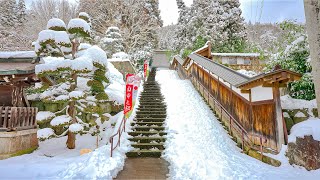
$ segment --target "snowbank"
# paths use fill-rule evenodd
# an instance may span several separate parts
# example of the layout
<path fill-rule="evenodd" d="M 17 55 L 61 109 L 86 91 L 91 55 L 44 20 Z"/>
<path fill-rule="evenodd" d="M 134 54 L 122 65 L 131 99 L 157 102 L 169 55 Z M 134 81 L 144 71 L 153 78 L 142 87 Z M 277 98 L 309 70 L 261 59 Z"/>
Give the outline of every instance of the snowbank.
<path fill-rule="evenodd" d="M 284 95 L 286 96 L 281 96 L 281 105 L 283 109 L 290 109 L 288 110 L 297 109 L 302 109 L 306 108 L 308 109 L 312 109 L 317 107 L 316 101 L 315 99 L 310 101 L 301 99 L 295 99 L 289 96 L 290 95 Z"/>
<path fill-rule="evenodd" d="M 125 83 L 123 79 L 123 75 L 113 66 L 113 64 L 108 61 L 108 68 L 107 77 L 109 78 L 110 84 L 105 90 L 105 91 L 108 95 L 110 100 L 115 101 L 119 104 L 123 104 L 124 99 Z"/>
<path fill-rule="evenodd" d="M 241 153 L 241 151 L 231 139 L 197 91 L 196 91 L 189 80 L 180 80 L 176 72 L 168 70 L 161 70 L 157 72 L 156 80 L 159 81 L 167 106 L 167 117 L 166 121 L 167 139 L 165 143 L 166 148 L 163 156 L 170 164 L 169 168 L 170 172 L 170 179 L 245 179 L 311 179 L 320 179 L 320 170 L 308 172 L 307 170 L 293 167 L 288 164 L 283 164 L 279 167 L 273 167 Z"/>
<path fill-rule="evenodd" d="M 312 135 L 315 140 L 320 141 L 320 119 L 316 118 L 311 118 L 307 120 L 296 124 L 291 128 L 290 134 L 288 138 L 288 142 L 295 142 L 297 137 L 304 138 L 302 137 Z"/>

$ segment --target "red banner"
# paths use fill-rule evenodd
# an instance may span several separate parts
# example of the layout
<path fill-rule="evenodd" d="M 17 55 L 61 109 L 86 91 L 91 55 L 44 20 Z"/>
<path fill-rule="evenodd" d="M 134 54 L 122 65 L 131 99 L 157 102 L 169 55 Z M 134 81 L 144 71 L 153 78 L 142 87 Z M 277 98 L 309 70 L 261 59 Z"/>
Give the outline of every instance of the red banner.
<path fill-rule="evenodd" d="M 148 66 L 147 61 L 146 59 L 144 62 L 144 78 L 146 78 L 147 74 L 147 70 Z"/>
<path fill-rule="evenodd" d="M 133 85 L 131 84 L 127 84 L 126 87 L 125 101 L 124 108 L 124 113 L 125 115 L 133 108 L 132 105 L 133 88 Z"/>

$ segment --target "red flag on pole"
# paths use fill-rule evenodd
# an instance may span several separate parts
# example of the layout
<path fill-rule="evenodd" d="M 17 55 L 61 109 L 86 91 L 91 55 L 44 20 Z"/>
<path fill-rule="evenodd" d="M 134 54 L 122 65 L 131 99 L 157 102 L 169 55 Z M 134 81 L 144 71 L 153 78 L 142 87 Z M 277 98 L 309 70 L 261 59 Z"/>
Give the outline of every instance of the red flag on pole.
<path fill-rule="evenodd" d="M 125 116 L 128 112 L 130 112 L 132 108 L 132 101 L 133 89 L 133 85 L 131 84 L 127 84 L 126 87 L 125 102 L 124 108 L 124 112 Z"/>

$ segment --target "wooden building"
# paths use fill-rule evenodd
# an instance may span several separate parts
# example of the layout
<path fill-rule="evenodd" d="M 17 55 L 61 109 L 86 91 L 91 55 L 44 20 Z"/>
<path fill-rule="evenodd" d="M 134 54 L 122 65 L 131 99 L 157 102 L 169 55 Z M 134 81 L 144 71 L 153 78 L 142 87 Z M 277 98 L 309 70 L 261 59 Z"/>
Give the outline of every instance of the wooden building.
<path fill-rule="evenodd" d="M 38 109 L 30 106 L 23 89 L 31 85 L 38 80 L 35 74 L 35 66 L 38 62 L 34 52 L 0 52 L 0 145 L 0 159 L 9 157 L 13 154 L 26 149 L 35 148 L 38 146 L 37 135 L 37 129 L 36 116 Z"/>
<path fill-rule="evenodd" d="M 212 53 L 212 60 L 214 61 L 230 67 L 233 69 L 237 70 L 242 69 L 249 70 L 257 72 L 261 72 L 263 68 L 263 64 L 260 59 L 260 54 L 258 53 Z"/>
<path fill-rule="evenodd" d="M 252 78 L 245 76 L 230 68 L 212 60 L 209 54 L 210 49 L 207 47 L 200 49 L 201 55 L 196 51 L 187 57 L 183 64 L 183 69 L 196 88 L 206 100 L 211 107 L 217 112 L 217 115 L 229 129 L 234 136 L 238 139 L 243 146 L 247 145 L 251 147 L 266 147 L 275 151 L 279 152 L 281 145 L 285 143 L 286 138 L 286 133 L 284 121 L 282 115 L 282 110 L 280 102 L 280 97 L 279 88 L 286 86 L 287 83 L 299 79 L 301 75 L 288 70 L 278 69 L 268 73 L 264 73 Z"/>

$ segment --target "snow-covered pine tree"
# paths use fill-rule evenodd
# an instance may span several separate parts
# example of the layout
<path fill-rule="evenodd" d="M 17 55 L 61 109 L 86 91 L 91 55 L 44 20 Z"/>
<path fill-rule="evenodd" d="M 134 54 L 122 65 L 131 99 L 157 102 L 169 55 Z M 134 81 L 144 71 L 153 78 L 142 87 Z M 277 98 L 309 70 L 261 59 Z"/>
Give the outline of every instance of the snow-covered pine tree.
<path fill-rule="evenodd" d="M 179 43 L 182 43 L 178 47 L 178 49 L 189 49 L 188 51 L 194 50 L 193 44 L 200 39 L 211 40 L 213 47 L 213 51 L 220 52 L 240 52 L 244 50 L 244 45 L 246 38 L 245 28 L 244 24 L 244 20 L 241 16 L 241 12 L 239 0 L 194 0 L 190 8 L 187 8 L 182 0 L 177 0 L 177 4 L 179 9 L 179 17 L 177 33 L 177 38 L 179 39 Z"/>
<path fill-rule="evenodd" d="M 175 35 L 176 33 L 176 38 L 175 38 L 177 42 L 174 44 L 176 44 L 176 48 L 173 49 L 180 49 L 185 48 L 191 44 L 190 40 L 191 40 L 190 34 L 191 28 L 189 22 L 191 18 L 191 13 L 190 8 L 188 8 L 185 4 L 183 0 L 176 0 L 177 6 L 178 6 L 179 16 L 176 30 Z"/>
<path fill-rule="evenodd" d="M 243 52 L 245 47 L 246 35 L 244 19 L 245 18 L 241 17 L 242 12 L 240 8 L 240 4 L 239 0 L 229 0 L 227 1 L 223 0 L 219 0 L 219 7 L 222 7 L 222 11 L 218 10 L 220 16 L 219 21 L 218 20 L 219 25 L 218 27 L 219 31 L 223 36 L 219 38 L 215 41 L 214 42 L 213 46 L 217 47 L 218 51 L 223 52 Z"/>
<path fill-rule="evenodd" d="M 106 32 L 106 37 L 102 38 L 100 43 L 102 48 L 106 51 L 108 57 L 111 58 L 113 54 L 124 51 L 123 41 L 122 36 L 120 33 L 120 29 L 117 27 L 111 26 L 113 27 L 109 27 Z"/>
<path fill-rule="evenodd" d="M 54 18 L 48 21 L 47 29 L 40 32 L 38 39 L 34 44 L 37 55 L 44 57 L 45 64 L 36 65 L 36 74 L 41 78 L 51 76 L 55 77 L 56 84 L 48 84 L 44 83 L 35 90 L 41 93 L 40 98 L 44 101 L 52 102 L 61 101 L 67 103 L 66 111 L 66 115 L 50 116 L 49 119 L 51 126 L 66 129 L 61 135 L 68 134 L 67 146 L 70 150 L 75 148 L 75 137 L 76 133 L 82 131 L 85 124 L 78 116 L 77 108 L 84 110 L 92 109 L 88 102 L 84 99 L 88 96 L 95 96 L 90 99 L 107 100 L 108 98 L 104 91 L 104 83 L 108 83 L 108 80 L 105 76 L 107 68 L 106 62 L 107 58 L 105 52 L 96 46 L 91 47 L 91 45 L 79 44 L 90 37 L 90 26 L 82 14 L 79 18 L 71 19 L 67 27 L 61 19 Z M 89 91 L 83 89 L 85 85 L 78 86 L 77 83 L 80 76 L 87 78 L 92 76 L 92 80 L 87 80 L 91 90 Z M 91 111 L 96 113 L 95 109 Z"/>
<path fill-rule="evenodd" d="M 24 24 L 26 21 L 26 15 L 27 17 L 26 9 L 25 0 L 19 0 L 16 8 L 17 12 L 16 13 L 17 18 L 17 22 L 20 26 Z"/>
<path fill-rule="evenodd" d="M 0 26 L 5 27 L 14 27 L 17 20 L 16 13 L 15 15 L 16 7 L 16 1 L 14 0 L 2 0 L 0 4 L 1 4 L 0 9 Z"/>

